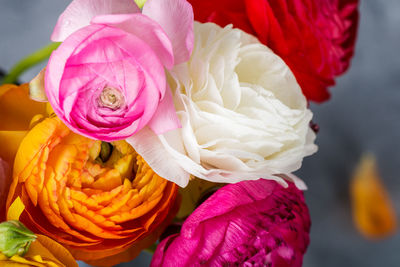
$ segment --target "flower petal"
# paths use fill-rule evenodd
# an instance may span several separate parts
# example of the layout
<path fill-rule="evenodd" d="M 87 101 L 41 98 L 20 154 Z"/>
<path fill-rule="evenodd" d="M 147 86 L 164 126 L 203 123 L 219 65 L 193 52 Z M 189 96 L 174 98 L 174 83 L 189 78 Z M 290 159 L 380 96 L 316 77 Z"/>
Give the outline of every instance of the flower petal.
<path fill-rule="evenodd" d="M 8 192 L 12 178 L 9 164 L 0 158 L 0 221 L 4 221 L 5 219 L 5 205 L 7 197 Z"/>
<path fill-rule="evenodd" d="M 69 251 L 61 245 L 55 241 L 46 236 L 38 234 L 37 237 L 38 242 L 50 252 L 54 261 L 59 261 L 65 264 L 72 267 L 74 266 L 78 266 L 78 265 L 75 259 L 74 259 Z"/>
<path fill-rule="evenodd" d="M 188 60 L 192 52 L 194 43 L 193 24 L 194 19 L 192 6 L 185 0 L 148 0 L 145 4 L 142 11 L 143 14 L 148 16 L 160 24 L 169 37 L 172 42 L 175 60 L 175 64 L 179 64 Z"/>
<path fill-rule="evenodd" d="M 63 244 L 77 260 L 92 262 L 97 266 L 113 266 L 123 261 L 129 261 L 144 248 L 155 242 L 178 210 L 177 186 L 154 173 L 143 159 L 124 141 L 112 142 L 113 149 L 108 158 L 102 157 L 102 143 L 73 133 L 56 116 L 44 120 L 36 125 L 28 134 L 21 144 L 15 160 L 15 174 L 8 198 L 8 205 L 19 196 L 26 208 L 20 220 L 36 233 L 43 234 Z M 56 247 L 56 253 L 63 253 Z"/>
<path fill-rule="evenodd" d="M 396 212 L 394 208 L 388 191 L 385 187 L 379 174 L 375 157 L 371 154 L 367 154 L 363 156 L 358 164 L 350 184 L 350 194 L 352 205 L 353 220 L 357 228 L 364 237 L 372 239 L 377 239 L 393 235 L 397 229 L 397 225 Z"/>
<path fill-rule="evenodd" d="M 29 84 L 29 94 L 31 99 L 38 102 L 48 102 L 45 92 L 44 82 L 45 72 L 45 68 L 40 71 L 38 75 L 31 80 Z"/>
<path fill-rule="evenodd" d="M 0 157 L 7 162 L 13 162 L 19 146 L 21 142 L 27 133 L 29 131 L 0 131 L 0 138 L 2 146 L 1 150 L 0 151 Z"/>
<path fill-rule="evenodd" d="M 155 113 L 154 114 L 152 120 L 148 124 L 151 129 L 157 134 L 162 134 L 168 131 L 176 129 L 181 127 L 180 122 L 175 110 L 173 100 L 172 94 L 168 85 L 168 87 L 165 94 L 163 99 L 160 102 Z"/>
<path fill-rule="evenodd" d="M 115 0 L 111 1 L 107 0 L 74 0 L 60 16 L 50 39 L 55 42 L 63 42 L 70 34 L 90 24 L 91 19 L 97 15 L 112 14 L 140 13 L 139 7 L 131 0 Z"/>
<path fill-rule="evenodd" d="M 145 127 L 134 135 L 126 140 L 134 148 L 136 152 L 144 158 L 149 166 L 160 176 L 175 183 L 181 187 L 186 187 L 189 181 L 190 175 L 179 165 L 177 160 L 166 160 L 166 157 L 170 156 L 169 154 L 157 135 L 149 128 Z M 183 150 L 178 131 L 171 131 L 166 134 L 176 140 L 175 145 Z"/>
<path fill-rule="evenodd" d="M 46 104 L 33 101 L 29 98 L 29 89 L 27 83 L 20 86 L 12 85 L 11 84 L 0 86 L 0 131 L 5 131 L 28 130 L 32 117 L 37 114 L 46 114 Z"/>
<path fill-rule="evenodd" d="M 167 35 L 159 24 L 154 21 L 146 16 L 139 14 L 125 14 L 121 15 L 107 15 L 97 16 L 93 18 L 92 23 L 97 24 L 103 24 L 109 26 L 116 27 L 123 30 L 127 32 L 136 35 L 140 39 L 146 42 L 154 51 L 160 59 L 163 64 L 166 68 L 171 69 L 174 64 L 174 60 L 171 41 L 169 39 Z"/>

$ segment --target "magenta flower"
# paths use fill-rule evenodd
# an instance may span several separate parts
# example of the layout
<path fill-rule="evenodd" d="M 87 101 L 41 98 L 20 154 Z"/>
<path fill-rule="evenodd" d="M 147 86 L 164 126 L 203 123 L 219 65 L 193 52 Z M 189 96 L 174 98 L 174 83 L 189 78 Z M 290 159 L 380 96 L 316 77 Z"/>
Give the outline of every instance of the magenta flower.
<path fill-rule="evenodd" d="M 255 181 L 245 181 L 235 184 L 226 185 L 215 193 L 194 211 L 184 223 L 180 234 L 171 235 L 162 241 L 157 248 L 150 266 L 172 266 L 176 267 L 187 266 L 247 266 L 296 267 L 301 266 L 303 257 L 309 242 L 310 217 L 302 192 L 291 183 L 286 189 L 274 181 L 261 179 Z"/>
<path fill-rule="evenodd" d="M 52 41 L 64 41 L 52 55 L 47 66 L 45 77 L 45 86 L 46 94 L 55 112 L 71 130 L 90 138 L 110 141 L 128 138 L 147 125 L 157 134 L 181 127 L 176 115 L 170 90 L 167 86 L 164 68 L 171 69 L 174 65 L 188 60 L 193 48 L 193 10 L 186 0 L 148 0 L 141 11 L 133 0 L 74 0 L 60 17 L 52 35 Z"/>

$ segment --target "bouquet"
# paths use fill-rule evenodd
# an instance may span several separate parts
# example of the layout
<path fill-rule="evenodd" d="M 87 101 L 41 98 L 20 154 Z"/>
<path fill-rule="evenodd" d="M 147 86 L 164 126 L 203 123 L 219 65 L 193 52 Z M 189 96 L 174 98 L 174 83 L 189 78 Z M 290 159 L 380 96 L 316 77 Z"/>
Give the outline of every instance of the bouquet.
<path fill-rule="evenodd" d="M 77 266 L 77 260 L 96 266 L 111 266 L 134 259 L 143 250 L 154 251 L 151 266 L 300 266 L 309 243 L 310 217 L 302 192 L 307 188 L 304 182 L 292 173 L 300 168 L 303 158 L 316 152 L 315 138 L 318 127 L 313 123 L 308 101 L 322 102 L 329 98 L 327 87 L 334 85 L 334 79 L 348 68 L 354 49 L 358 15 L 358 1 L 246 0 L 220 1 L 198 0 L 73 0 L 59 18 L 51 37 L 53 44 L 43 51 L 52 52 L 47 65 L 29 84 L 12 84 L 12 73 L 5 77 L 0 88 L 0 220 L 0 261 L 2 266 Z"/>

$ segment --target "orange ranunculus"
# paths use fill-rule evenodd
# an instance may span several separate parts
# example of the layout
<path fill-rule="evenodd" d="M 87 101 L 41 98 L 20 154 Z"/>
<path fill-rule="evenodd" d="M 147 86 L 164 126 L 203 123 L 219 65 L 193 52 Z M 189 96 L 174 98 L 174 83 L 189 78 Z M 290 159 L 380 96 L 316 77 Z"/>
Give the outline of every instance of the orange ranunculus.
<path fill-rule="evenodd" d="M 124 141 L 117 141 L 110 144 L 89 139 L 72 132 L 55 116 L 41 121 L 27 134 L 20 146 L 15 159 L 13 180 L 7 202 L 7 207 L 17 196 L 21 198 L 26 207 L 20 218 L 21 222 L 36 233 L 42 233 L 54 239 L 68 248 L 76 259 L 85 261 L 91 264 L 107 266 L 130 260 L 138 255 L 140 251 L 155 242 L 163 229 L 170 221 L 176 213 L 177 186 L 155 174 L 139 155 Z"/>
<path fill-rule="evenodd" d="M 78 265 L 73 257 L 68 250 L 53 240 L 43 235 L 36 235 L 36 240 L 32 242 L 26 254 L 22 256 L 16 255 L 9 257 L 6 256 L 0 252 L 0 266 L 7 267 L 30 267 L 34 266 L 41 267 L 78 267 Z M 7 218 L 9 220 L 18 220 L 24 208 L 23 204 L 19 198 L 17 198 L 10 207 Z"/>
<path fill-rule="evenodd" d="M 46 114 L 46 104 L 33 101 L 29 97 L 29 92 L 28 83 L 20 86 L 8 84 L 0 86 L 0 170 L 0 222 L 5 219 L 5 201 L 11 180 L 11 170 L 16 152 L 20 143 L 29 130 L 31 120 L 35 116 L 41 116 Z"/>

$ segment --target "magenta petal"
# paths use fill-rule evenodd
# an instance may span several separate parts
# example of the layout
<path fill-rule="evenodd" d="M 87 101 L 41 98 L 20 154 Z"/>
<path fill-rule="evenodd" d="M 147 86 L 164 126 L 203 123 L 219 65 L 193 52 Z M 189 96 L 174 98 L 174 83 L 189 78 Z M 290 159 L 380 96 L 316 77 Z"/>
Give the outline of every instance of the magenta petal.
<path fill-rule="evenodd" d="M 52 41 L 57 42 L 63 42 L 70 34 L 90 24 L 92 18 L 98 15 L 111 14 L 119 14 L 140 13 L 140 9 L 133 0 L 74 0 L 60 16 L 54 29 L 51 38 Z"/>
<path fill-rule="evenodd" d="M 92 19 L 92 24 L 101 24 L 118 28 L 123 30 L 136 36 L 140 39 L 146 42 L 154 51 L 160 59 L 162 63 L 166 68 L 171 69 L 174 64 L 174 60 L 172 46 L 171 42 L 161 26 L 156 22 L 148 17 L 141 14 L 127 14 L 123 15 L 108 15 L 98 16 Z"/>
<path fill-rule="evenodd" d="M 153 259 L 150 266 L 151 267 L 166 266 L 164 265 L 163 264 L 164 252 L 165 252 L 170 244 L 175 238 L 179 236 L 179 234 L 173 234 L 162 240 L 158 246 L 157 247 L 157 255 L 154 255 Z"/>
<path fill-rule="evenodd" d="M 167 85 L 167 89 L 163 99 L 160 102 L 157 109 L 152 118 L 148 124 L 154 133 L 158 134 L 162 134 L 168 131 L 176 129 L 181 127 L 181 124 L 175 110 L 171 89 Z"/>
<path fill-rule="evenodd" d="M 245 181 L 224 186 L 216 192 L 204 202 L 185 220 L 179 235 L 173 235 L 161 242 L 153 256 L 151 266 L 188 266 L 244 266 L 301 267 L 302 259 L 309 242 L 310 216 L 302 192 L 291 183 L 285 188 L 270 180 L 259 179 L 254 181 Z"/>
<path fill-rule="evenodd" d="M 148 0 L 143 7 L 142 13 L 159 23 L 167 34 L 172 43 L 175 61 L 175 65 L 187 61 L 192 53 L 194 41 L 193 26 L 194 19 L 192 6 L 185 0 Z"/>

